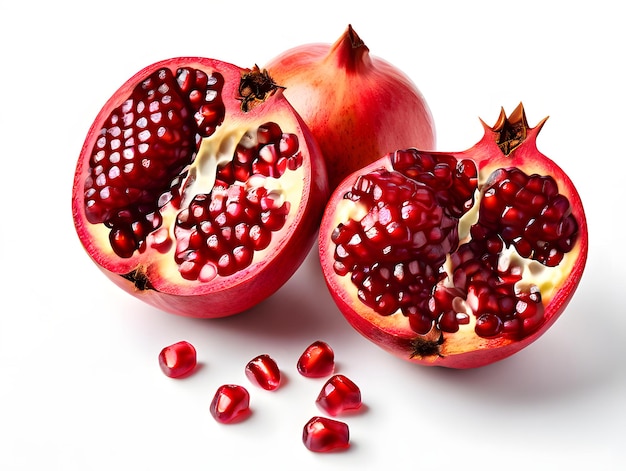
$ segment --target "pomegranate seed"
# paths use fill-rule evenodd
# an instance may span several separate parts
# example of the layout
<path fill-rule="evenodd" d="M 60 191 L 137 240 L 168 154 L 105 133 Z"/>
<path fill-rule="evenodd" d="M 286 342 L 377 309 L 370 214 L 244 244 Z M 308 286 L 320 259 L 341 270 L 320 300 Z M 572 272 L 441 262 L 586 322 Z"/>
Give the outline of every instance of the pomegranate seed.
<path fill-rule="evenodd" d="M 303 442 L 307 449 L 314 452 L 327 452 L 344 450 L 349 448 L 349 429 L 347 424 L 336 420 L 315 416 L 308 421 L 304 427 L 303 432 Z"/>
<path fill-rule="evenodd" d="M 159 355 L 159 365 L 166 376 L 173 378 L 179 378 L 188 374 L 195 369 L 197 362 L 195 348 L 188 342 L 184 341 L 180 341 L 163 349 Z"/>
<path fill-rule="evenodd" d="M 334 361 L 334 353 L 331 347 L 326 343 L 322 341 L 316 341 L 307 347 L 300 357 L 297 363 L 297 368 L 301 375 L 312 378 L 323 377 L 332 374 L 335 366 Z"/>
<path fill-rule="evenodd" d="M 266 390 L 271 391 L 276 389 L 279 387 L 281 379 L 281 374 L 277 363 L 268 355 L 264 354 L 258 356 L 253 359 L 246 365 L 245 370 L 246 377 L 254 384 Z"/>
<path fill-rule="evenodd" d="M 345 376 L 338 374 L 330 378 L 323 387 L 316 401 L 317 406 L 332 416 L 336 416 L 346 411 L 356 410 L 360 408 L 362 404 L 360 389 L 356 384 Z"/>
<path fill-rule="evenodd" d="M 216 392 L 210 406 L 210 412 L 217 422 L 226 424 L 236 422 L 244 419 L 250 414 L 250 410 L 249 406 L 250 398 L 248 391 L 242 386 L 231 384 L 227 384 L 219 387 Z"/>

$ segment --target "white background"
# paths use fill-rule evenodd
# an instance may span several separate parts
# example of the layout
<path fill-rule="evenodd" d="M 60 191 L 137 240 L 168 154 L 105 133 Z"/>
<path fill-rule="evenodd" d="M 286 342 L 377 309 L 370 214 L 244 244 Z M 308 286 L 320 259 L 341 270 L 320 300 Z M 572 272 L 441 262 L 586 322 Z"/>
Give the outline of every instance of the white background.
<path fill-rule="evenodd" d="M 311 2 L 111 0 L 106 2 L 43 1 L 3 2 L 0 8 L 0 150 L 1 251 L 0 378 L 0 470 L 205 470 L 228 464 L 228 469 L 463 469 L 617 469 L 624 460 L 626 405 L 626 320 L 622 296 L 626 288 L 620 219 L 623 212 L 625 118 L 624 25 L 618 2 L 393 1 Z M 590 230 L 589 263 L 579 289 L 565 314 L 541 339 L 512 358 L 479 370 L 459 371 L 419 367 L 390 356 L 355 333 L 342 318 L 326 291 L 314 251 L 290 282 L 266 302 L 241 315 L 211 322 L 171 316 L 141 303 L 112 285 L 89 260 L 74 232 L 70 207 L 73 170 L 86 132 L 99 109 L 120 84 L 145 65 L 171 56 L 196 55 L 220 58 L 246 67 L 264 63 L 288 47 L 311 42 L 334 42 L 350 22 L 374 54 L 385 58 L 409 74 L 427 98 L 437 124 L 439 150 L 462 150 L 474 144 L 483 134 L 478 117 L 493 125 L 502 105 L 508 113 L 522 100 L 531 126 L 550 114 L 538 147 L 562 166 L 576 183 L 586 208 Z M 301 443 L 302 425 L 318 411 L 313 402 L 323 382 L 299 377 L 294 362 L 306 345 L 319 338 L 327 341 L 336 349 L 337 369 L 360 385 L 366 406 L 364 412 L 346 418 L 352 433 L 352 450 L 328 455 L 312 454 Z M 209 402 L 218 385 L 231 381 L 250 387 L 253 413 L 249 420 L 233 426 L 218 425 L 209 414 Z M 183 338 L 196 345 L 201 366 L 195 375 L 179 381 L 166 378 L 157 367 L 159 349 Z M 287 376 L 284 386 L 272 393 L 249 386 L 243 372 L 244 363 L 259 353 L 270 353 Z"/>

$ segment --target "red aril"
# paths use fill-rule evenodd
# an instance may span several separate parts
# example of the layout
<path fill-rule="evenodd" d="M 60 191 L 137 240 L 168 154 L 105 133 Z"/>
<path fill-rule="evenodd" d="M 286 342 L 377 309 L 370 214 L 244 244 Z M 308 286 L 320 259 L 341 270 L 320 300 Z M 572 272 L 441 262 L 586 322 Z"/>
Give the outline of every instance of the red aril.
<path fill-rule="evenodd" d="M 314 342 L 306 348 L 297 361 L 297 369 L 302 376 L 313 378 L 323 377 L 328 376 L 333 373 L 335 365 L 334 360 L 334 352 L 330 346 L 325 342 L 319 340 Z"/>
<path fill-rule="evenodd" d="M 281 375 L 280 370 L 275 360 L 265 353 L 254 358 L 248 362 L 245 368 L 245 375 L 252 383 L 266 390 L 271 391 L 275 390 L 279 387 L 281 380 Z"/>
<path fill-rule="evenodd" d="M 354 411 L 359 409 L 362 404 L 361 393 L 359 387 L 351 380 L 345 376 L 339 374 L 331 377 L 322 388 L 316 400 L 317 406 L 331 416 L 336 416 L 348 411 Z"/>
<path fill-rule="evenodd" d="M 331 452 L 344 450 L 350 447 L 349 436 L 349 429 L 346 423 L 324 417 L 314 416 L 305 425 L 303 431 L 303 442 L 307 449 L 314 452 Z"/>
<path fill-rule="evenodd" d="M 162 349 L 158 357 L 160 368 L 166 376 L 173 378 L 179 378 L 189 374 L 195 369 L 197 362 L 197 356 L 196 351 L 193 345 L 186 341 L 181 341 Z"/>
<path fill-rule="evenodd" d="M 537 149 L 536 138 L 545 121 L 533 128 L 528 126 L 522 104 L 509 117 L 502 113 L 493 128 L 484 124 L 485 136 L 467 151 L 451 153 L 423 151 L 413 148 L 393 152 L 345 179 L 331 197 L 321 225 L 319 244 L 321 264 L 331 295 L 346 318 L 360 333 L 401 358 L 423 364 L 462 368 L 482 366 L 510 356 L 538 338 L 556 321 L 574 294 L 584 270 L 588 248 L 587 222 L 578 192 L 565 172 Z"/>
<path fill-rule="evenodd" d="M 271 60 L 266 67 L 277 84 L 285 87 L 285 96 L 300 114 L 311 130 L 320 146 L 327 166 L 331 190 L 349 174 L 380 158 L 384 154 L 399 148 L 417 146 L 423 149 L 435 149 L 435 133 L 433 120 L 425 99 L 413 82 L 399 69 L 381 58 L 371 55 L 368 48 L 350 25 L 343 34 L 334 44 L 306 44 L 288 50 Z"/>
<path fill-rule="evenodd" d="M 176 58 L 150 65 L 127 81 L 103 107 L 89 130 L 75 170 L 72 207 L 76 231 L 88 254 L 112 281 L 133 295 L 167 312 L 196 317 L 220 317 L 243 311 L 272 294 L 294 273 L 312 246 L 328 191 L 323 159 L 308 129 L 266 73 L 206 58 Z"/>
<path fill-rule="evenodd" d="M 249 407 L 250 401 L 250 397 L 248 391 L 242 386 L 231 384 L 227 384 L 219 387 L 216 392 L 210 405 L 210 412 L 216 421 L 225 424 L 239 422 L 249 416 L 251 411 Z"/>

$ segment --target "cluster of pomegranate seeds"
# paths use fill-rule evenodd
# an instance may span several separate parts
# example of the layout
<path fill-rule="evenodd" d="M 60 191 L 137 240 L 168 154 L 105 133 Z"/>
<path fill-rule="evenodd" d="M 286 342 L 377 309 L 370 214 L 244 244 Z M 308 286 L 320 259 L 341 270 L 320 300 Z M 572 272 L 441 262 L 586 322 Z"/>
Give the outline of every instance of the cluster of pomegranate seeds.
<path fill-rule="evenodd" d="M 457 332 L 461 325 L 470 324 L 470 312 L 476 317 L 475 330 L 478 336 L 487 338 L 505 334 L 517 338 L 527 336 L 541 325 L 544 309 L 539 290 L 534 286 L 520 287 L 515 284 L 522 279 L 523 264 L 504 252 L 513 248 L 520 257 L 551 267 L 557 266 L 574 245 L 578 234 L 578 227 L 567 198 L 561 194 L 554 179 L 550 176 L 528 175 L 516 168 L 502 168 L 493 172 L 482 188 L 477 221 L 470 228 L 471 239 L 459 246 L 458 226 L 460 218 L 473 207 L 478 188 L 478 172 L 474 162 L 467 159 L 459 160 L 453 155 L 407 149 L 388 154 L 394 170 L 381 169 L 359 176 L 344 198 L 362 204 L 368 212 L 359 221 L 351 219 L 337 226 L 330 239 L 335 243 L 334 270 L 340 277 L 349 274 L 361 301 L 381 315 L 390 315 L 400 310 L 408 319 L 411 327 L 417 334 L 426 334 L 435 328 L 442 332 Z M 443 268 L 449 253 L 451 283 L 440 284 L 449 275 Z"/>
<path fill-rule="evenodd" d="M 313 378 L 325 377 L 331 375 L 334 371 L 335 366 L 334 359 L 334 352 L 330 346 L 325 342 L 319 340 L 314 342 L 305 349 L 297 361 L 297 371 L 303 376 Z"/>
<path fill-rule="evenodd" d="M 455 156 L 441 153 L 434 154 L 413 149 L 395 151 L 389 155 L 393 168 L 412 180 L 422 183 L 434 191 L 438 204 L 446 209 L 449 215 L 458 218 L 465 214 L 474 204 L 474 197 L 478 182 L 478 171 L 476 165 L 472 160 L 466 159 L 458 161 Z"/>
<path fill-rule="evenodd" d="M 226 424 L 240 421 L 247 417 L 250 413 L 250 396 L 248 391 L 243 386 L 231 384 L 227 384 L 219 387 L 216 392 L 210 405 L 210 412 L 216 421 Z"/>
<path fill-rule="evenodd" d="M 458 221 L 438 204 L 437 193 L 424 184 L 411 179 L 399 172 L 380 169 L 359 177 L 345 198 L 365 205 L 367 213 L 359 222 L 352 219 L 334 229 L 331 238 L 335 244 L 334 265 L 335 272 L 340 275 L 351 273 L 351 278 L 358 290 L 358 298 L 381 315 L 390 315 L 399 309 L 407 315 L 426 306 L 435 285 L 443 276 L 441 269 L 446 259 L 446 255 L 458 245 Z"/>
<path fill-rule="evenodd" d="M 565 253 L 569 252 L 576 241 L 578 233 L 578 225 L 571 211 L 570 203 L 564 195 L 560 194 L 556 181 L 550 176 L 543 176 L 535 174 L 529 176 L 518 168 L 496 170 L 487 180 L 480 206 L 479 219 L 477 225 L 481 231 L 480 236 L 489 238 L 498 233 L 507 246 L 511 244 L 522 257 L 532 259 L 550 267 L 557 266 L 561 261 Z"/>
<path fill-rule="evenodd" d="M 219 73 L 209 76 L 201 71 L 187 68 L 178 70 L 176 76 L 166 67 L 155 72 L 133 89 L 127 100 L 110 114 L 101 130 L 91 155 L 89 176 L 85 180 L 84 189 L 86 218 L 92 224 L 103 223 L 111 229 L 109 239 L 114 253 L 123 258 L 131 257 L 135 251 L 144 249 L 146 236 L 162 224 L 159 209 L 170 200 L 179 196 L 182 175 L 195 158 L 201 137 L 209 135 L 224 121 L 225 109 L 221 97 L 223 78 Z"/>
<path fill-rule="evenodd" d="M 276 390 L 279 386 L 281 382 L 281 373 L 276 361 L 266 354 L 262 354 L 249 361 L 245 368 L 245 375 L 250 381 L 252 383 L 266 390 L 271 391 Z"/>
<path fill-rule="evenodd" d="M 281 176 L 288 170 L 295 170 L 302 166 L 303 158 L 299 148 L 299 143 L 297 135 L 283 132 L 277 123 L 269 122 L 258 127 L 255 136 L 248 132 L 236 146 L 233 159 L 219 166 L 217 172 L 217 184 L 228 185 L 238 182 L 246 182 L 254 175 L 277 178 Z"/>
<path fill-rule="evenodd" d="M 227 276 L 248 267 L 252 263 L 255 252 L 267 248 L 271 241 L 272 233 L 281 229 L 284 225 L 290 209 L 289 202 L 282 199 L 281 195 L 261 187 L 246 188 L 241 185 L 215 186 L 209 194 L 200 194 L 195 196 L 187 208 L 180 211 L 176 219 L 174 231 L 176 242 L 175 259 L 182 277 L 191 280 L 209 281 L 218 275 Z"/>
<path fill-rule="evenodd" d="M 304 426 L 302 439 L 306 448 L 314 452 L 330 452 L 344 450 L 350 447 L 350 437 L 348 425 L 346 423 L 324 417 L 314 416 Z"/>
<path fill-rule="evenodd" d="M 316 405 L 333 417 L 348 411 L 358 410 L 362 404 L 360 388 L 351 380 L 344 375 L 338 374 L 331 377 L 322 388 L 316 400 Z"/>
<path fill-rule="evenodd" d="M 197 362 L 197 356 L 196 351 L 193 345 L 186 341 L 181 341 L 162 349 L 158 357 L 160 368 L 166 376 L 173 378 L 179 378 L 190 373 L 195 369 Z"/>

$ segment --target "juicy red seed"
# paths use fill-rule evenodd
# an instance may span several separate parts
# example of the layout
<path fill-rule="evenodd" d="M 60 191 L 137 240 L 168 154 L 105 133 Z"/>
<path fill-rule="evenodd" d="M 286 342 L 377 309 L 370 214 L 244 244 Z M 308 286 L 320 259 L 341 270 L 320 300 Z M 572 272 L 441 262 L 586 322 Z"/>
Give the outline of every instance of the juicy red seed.
<path fill-rule="evenodd" d="M 172 378 L 178 378 L 186 375 L 190 373 L 195 369 L 197 363 L 197 359 L 196 351 L 193 345 L 186 341 L 180 341 L 163 349 L 160 353 L 158 358 L 160 367 L 165 375 Z"/>
<path fill-rule="evenodd" d="M 330 452 L 344 450 L 350 447 L 349 438 L 349 429 L 346 423 L 331 419 L 315 416 L 306 423 L 303 430 L 303 442 L 306 448 L 313 452 Z"/>
<path fill-rule="evenodd" d="M 210 407 L 210 413 L 219 423 L 231 423 L 240 421 L 247 417 L 250 413 L 250 397 L 248 391 L 242 386 L 231 384 L 227 384 L 219 387 L 216 392 L 212 400 Z"/>
<path fill-rule="evenodd" d="M 322 341 L 315 341 L 304 350 L 297 362 L 297 369 L 301 375 L 312 378 L 323 377 L 327 376 L 333 373 L 335 367 L 334 358 L 334 352 L 328 344 Z"/>
<path fill-rule="evenodd" d="M 501 320 L 497 315 L 491 313 L 487 313 L 481 315 L 476 321 L 475 331 L 479 336 L 487 338 L 496 336 L 500 334 L 503 328 L 503 324 Z"/>
<path fill-rule="evenodd" d="M 321 390 L 316 400 L 316 405 L 333 417 L 348 411 L 358 410 L 362 404 L 360 388 L 352 381 L 344 375 L 334 375 L 327 381 Z"/>
<path fill-rule="evenodd" d="M 279 387 L 281 380 L 281 375 L 280 370 L 276 362 L 267 354 L 257 356 L 246 365 L 245 370 L 246 377 L 254 384 L 266 390 L 271 391 L 275 390 Z"/>

